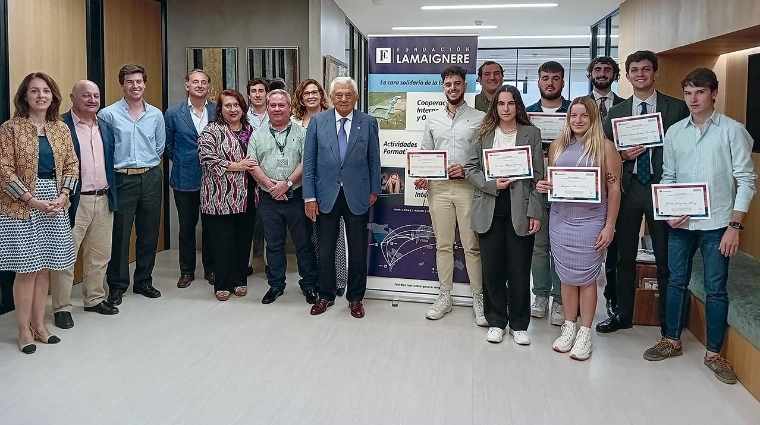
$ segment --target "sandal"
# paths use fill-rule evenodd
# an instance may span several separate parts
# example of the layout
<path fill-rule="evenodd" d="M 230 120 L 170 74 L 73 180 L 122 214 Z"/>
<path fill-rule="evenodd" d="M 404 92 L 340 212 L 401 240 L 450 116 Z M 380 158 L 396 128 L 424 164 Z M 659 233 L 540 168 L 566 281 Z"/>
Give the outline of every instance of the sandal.
<path fill-rule="evenodd" d="M 215 295 L 218 301 L 227 301 L 230 297 L 230 292 L 228 291 L 217 291 L 216 290 Z"/>
<path fill-rule="evenodd" d="M 234 288 L 234 294 L 239 297 L 242 297 L 247 295 L 247 286 L 238 286 Z"/>

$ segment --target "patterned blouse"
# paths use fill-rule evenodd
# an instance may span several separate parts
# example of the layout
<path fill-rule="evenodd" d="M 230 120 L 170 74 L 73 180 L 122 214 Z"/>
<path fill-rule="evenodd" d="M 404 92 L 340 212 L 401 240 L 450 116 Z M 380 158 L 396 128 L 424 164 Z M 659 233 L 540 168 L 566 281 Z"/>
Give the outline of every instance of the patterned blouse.
<path fill-rule="evenodd" d="M 201 212 L 206 214 L 219 215 L 242 213 L 246 212 L 247 202 L 248 179 L 245 171 L 228 171 L 227 169 L 231 162 L 238 162 L 243 160 L 246 156 L 248 140 L 252 131 L 250 126 L 243 128 L 239 136 L 230 129 L 228 125 L 210 122 L 198 138 L 198 149 L 202 171 L 201 194 Z"/>
<path fill-rule="evenodd" d="M 39 161 L 39 143 L 37 129 L 27 118 L 15 117 L 0 125 L 0 213 L 13 218 L 22 219 L 29 219 L 30 207 L 19 199 L 26 191 L 34 195 L 36 186 Z M 70 130 L 62 120 L 45 122 L 45 131 L 53 151 L 54 157 L 56 181 L 59 193 L 63 187 L 70 188 L 71 194 L 75 190 L 79 174 L 79 163 L 75 153 Z M 67 199 L 65 207 L 70 206 Z"/>

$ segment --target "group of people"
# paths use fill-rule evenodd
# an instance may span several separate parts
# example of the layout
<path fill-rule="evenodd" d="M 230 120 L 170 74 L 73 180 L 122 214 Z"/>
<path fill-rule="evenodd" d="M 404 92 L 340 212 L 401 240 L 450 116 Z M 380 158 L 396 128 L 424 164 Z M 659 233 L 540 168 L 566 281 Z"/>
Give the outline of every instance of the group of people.
<path fill-rule="evenodd" d="M 637 51 L 625 59 L 625 76 L 633 87 L 633 96 L 625 100 L 610 90 L 622 71 L 611 57 L 596 57 L 586 69 L 593 93 L 570 100 L 563 98 L 564 68 L 554 60 L 541 65 L 538 71 L 539 102 L 526 107 L 517 88 L 503 84 L 503 68 L 497 62 L 487 61 L 477 71 L 482 90 L 475 98 L 475 109 L 464 101 L 466 70 L 454 65 L 441 73 L 447 103 L 444 109 L 428 115 L 421 145 L 422 150 L 446 150 L 450 156 L 447 181 L 416 179 L 415 187 L 427 190 L 432 224 L 436 238 L 437 264 L 441 293 L 425 315 L 430 320 L 440 319 L 452 309 L 453 248 L 456 224 L 464 251 L 476 325 L 487 326 L 486 341 L 500 343 L 507 329 L 517 344 L 530 345 L 528 328 L 531 317 L 542 318 L 547 314 L 552 297 L 550 323 L 562 327 L 552 349 L 578 360 L 588 360 L 592 351 L 591 329 L 597 304 L 597 281 L 604 272 L 607 282 L 604 292 L 608 317 L 596 325 L 597 333 L 611 333 L 632 327 L 634 299 L 637 286 L 636 263 L 642 219 L 646 219 L 656 261 L 662 340 L 643 354 L 648 361 L 662 360 L 681 354 L 680 335 L 685 322 L 693 256 L 699 248 L 705 263 L 705 282 L 708 336 L 704 362 L 721 382 L 736 383 L 736 375 L 727 360 L 720 355 L 727 324 L 727 283 L 729 259 L 738 252 L 742 222 L 755 192 L 755 175 L 750 155 L 754 141 L 742 125 L 714 109 L 719 85 L 715 72 L 703 67 L 690 72 L 681 83 L 684 101 L 654 90 L 658 71 L 658 58 L 652 51 Z M 688 183 L 708 182 L 711 213 L 710 220 L 691 220 L 686 216 L 665 221 L 653 219 L 652 184 Z M 548 202 L 547 194 L 554 188 L 545 166 L 561 167 L 596 167 L 601 175 L 600 202 Z M 665 134 L 663 146 L 618 149 L 613 142 L 612 119 L 660 112 Z M 531 146 L 532 179 L 485 179 L 483 149 Z M 531 124 L 530 112 L 565 113 L 565 126 L 558 138 L 542 146 L 541 130 Z M 530 305 L 531 274 L 535 299 Z"/>
<path fill-rule="evenodd" d="M 99 86 L 83 79 L 71 91 L 71 110 L 59 116 L 62 98 L 56 83 L 46 73 L 29 73 L 14 96 L 15 116 L 0 128 L 0 269 L 15 271 L 14 294 L 21 352 L 35 352 L 34 341 L 53 344 L 61 341 L 44 326 L 45 299 L 50 281 L 56 327 L 71 328 L 73 269 L 77 251 L 82 247 L 84 310 L 115 315 L 129 284 L 129 240 L 134 225 L 137 237 L 133 292 L 153 299 L 162 296 L 152 283 L 162 204 L 161 155 L 172 161 L 170 180 L 179 217 L 179 288 L 187 288 L 195 279 L 195 228 L 201 218 L 203 273 L 219 301 L 246 295 L 255 220 L 263 221 L 268 289 L 261 302 L 268 305 L 284 294 L 287 268 L 286 237 L 289 232 L 295 246 L 300 288 L 313 316 L 325 313 L 344 289 L 352 317 L 363 318 L 367 275 L 368 213 L 380 193 L 400 193 L 399 174 L 381 175 L 377 120 L 355 108 L 359 93 L 354 80 L 340 76 L 330 83 L 329 95 L 315 79 L 304 80 L 291 95 L 280 82 L 255 79 L 248 82 L 245 95 L 231 88 L 220 92 L 215 103 L 207 101 L 211 79 L 203 69 L 191 70 L 184 79 L 188 98 L 163 113 L 144 100 L 147 72 L 138 65 L 124 65 L 118 74 L 124 97 L 101 111 Z M 539 102 L 526 107 L 519 90 L 503 83 L 503 67 L 490 60 L 477 69 L 482 89 L 471 108 L 464 100 L 467 70 L 453 65 L 441 73 L 446 107 L 427 116 L 420 149 L 449 151 L 448 180 L 415 180 L 415 188 L 427 190 L 434 233 L 440 294 L 425 315 L 435 321 L 452 310 L 453 250 L 457 226 L 464 251 L 476 325 L 487 327 L 486 341 L 500 343 L 507 329 L 517 344 L 530 345 L 529 320 L 550 314 L 550 323 L 562 327 L 552 349 L 578 360 L 588 360 L 592 351 L 591 330 L 597 303 L 597 279 L 605 272 L 608 318 L 596 325 L 597 333 L 610 333 L 631 327 L 636 283 L 636 256 L 642 219 L 646 219 L 656 258 L 662 340 L 643 354 L 647 360 L 661 360 L 682 354 L 680 344 L 692 259 L 698 247 L 705 261 L 708 330 L 705 363 L 722 382 L 736 382 L 732 368 L 720 354 L 726 327 L 727 304 L 726 284 L 729 260 L 738 250 L 742 221 L 755 192 L 750 137 L 742 125 L 715 110 L 718 82 L 711 69 L 697 68 L 681 81 L 685 101 L 655 91 L 658 63 L 655 53 L 639 50 L 625 60 L 625 76 L 633 87 L 633 96 L 624 100 L 610 90 L 621 74 L 617 62 L 610 57 L 596 57 L 587 68 L 592 94 L 564 100 L 564 69 L 558 62 L 546 62 L 538 69 Z M 708 182 L 712 214 L 710 220 L 654 220 L 651 184 Z M 599 168 L 601 203 L 548 202 L 546 195 L 553 187 L 545 166 Z M 663 147 L 636 147 L 618 151 L 613 141 L 611 119 L 660 112 L 666 136 Z M 530 179 L 486 179 L 482 149 L 531 146 L 533 175 Z M 528 112 L 566 113 L 562 134 L 547 146 Z M 531 305 L 531 274 L 535 298 Z"/>

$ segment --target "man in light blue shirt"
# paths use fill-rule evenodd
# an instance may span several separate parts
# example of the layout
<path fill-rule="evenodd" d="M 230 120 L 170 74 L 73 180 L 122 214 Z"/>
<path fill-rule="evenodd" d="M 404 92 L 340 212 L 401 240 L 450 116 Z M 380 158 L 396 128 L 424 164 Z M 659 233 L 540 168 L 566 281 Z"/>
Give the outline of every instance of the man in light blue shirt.
<path fill-rule="evenodd" d="M 704 261 L 704 287 L 706 294 L 706 352 L 704 363 L 720 381 L 729 384 L 736 383 L 736 376 L 727 360 L 720 356 L 727 326 L 728 300 L 726 287 L 730 257 L 738 252 L 743 220 L 755 193 L 755 174 L 751 157 L 753 141 L 743 125 L 715 110 L 714 103 L 718 93 L 718 81 L 714 72 L 706 68 L 698 68 L 690 73 L 682 82 L 685 100 L 691 113 L 689 117 L 673 125 L 665 137 L 662 184 L 707 182 L 711 217 L 705 220 L 690 220 L 688 215 L 669 220 L 670 234 L 668 243 L 670 278 L 666 303 L 665 326 L 661 341 L 643 354 L 646 360 L 655 361 L 682 354 L 680 337 L 688 300 L 687 288 L 690 281 L 693 257 L 698 246 Z"/>
<path fill-rule="evenodd" d="M 116 182 L 119 190 L 118 209 L 114 214 L 112 250 L 106 276 L 109 287 L 108 302 L 113 305 L 121 304 L 123 293 L 129 288 L 129 247 L 133 223 L 136 227 L 136 268 L 134 274 L 133 292 L 151 298 L 158 298 L 162 294 L 152 285 L 152 271 L 154 266 L 160 226 L 162 195 L 162 173 L 159 165 L 165 146 L 165 123 L 161 110 L 145 102 L 144 97 L 147 75 L 143 66 L 131 64 L 121 68 L 118 76 L 124 95 L 122 99 L 100 111 L 98 115 L 113 128 L 115 140 L 114 167 L 116 172 Z"/>

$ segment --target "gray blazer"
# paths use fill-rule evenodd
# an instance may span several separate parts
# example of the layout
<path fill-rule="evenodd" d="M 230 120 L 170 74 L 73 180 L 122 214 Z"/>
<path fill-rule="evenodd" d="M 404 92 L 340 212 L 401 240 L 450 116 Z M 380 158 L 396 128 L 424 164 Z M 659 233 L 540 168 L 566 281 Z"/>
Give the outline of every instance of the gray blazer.
<path fill-rule="evenodd" d="M 528 234 L 529 228 L 529 217 L 541 220 L 545 206 L 543 198 L 536 190 L 536 184 L 545 177 L 545 169 L 542 151 L 540 130 L 535 127 L 518 124 L 517 129 L 516 146 L 531 145 L 533 168 L 533 178 L 518 180 L 509 186 L 511 201 L 511 213 L 513 226 L 517 235 L 524 236 Z M 482 150 L 492 148 L 494 141 L 494 131 L 481 140 L 471 145 L 468 162 L 464 167 L 467 180 L 475 186 L 473 198 L 471 228 L 476 232 L 481 234 L 487 232 L 491 226 L 493 218 L 496 198 L 500 192 L 496 187 L 496 180 L 486 181 L 482 165 Z"/>

